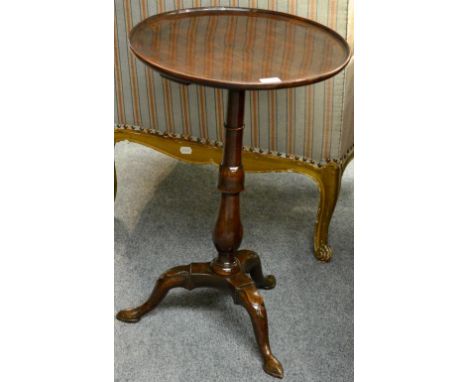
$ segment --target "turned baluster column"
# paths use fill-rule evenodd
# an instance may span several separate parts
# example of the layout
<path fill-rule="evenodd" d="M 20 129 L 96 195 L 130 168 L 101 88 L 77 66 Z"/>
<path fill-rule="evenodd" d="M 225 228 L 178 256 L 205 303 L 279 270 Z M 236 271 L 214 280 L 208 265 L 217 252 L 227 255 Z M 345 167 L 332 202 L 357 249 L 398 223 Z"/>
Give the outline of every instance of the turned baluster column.
<path fill-rule="evenodd" d="M 220 206 L 217 221 L 213 233 L 213 241 L 215 246 L 218 251 L 218 257 L 212 261 L 212 267 L 217 274 L 227 275 L 236 273 L 240 269 L 238 261 L 235 256 L 236 252 L 240 245 L 242 240 L 243 230 L 240 217 L 240 202 L 239 197 L 244 188 L 244 172 L 241 159 L 244 122 L 245 90 L 229 90 L 227 116 L 225 126 L 225 139 L 224 144 L 223 159 L 219 169 L 219 174 L 218 189 L 222 192 Z"/>

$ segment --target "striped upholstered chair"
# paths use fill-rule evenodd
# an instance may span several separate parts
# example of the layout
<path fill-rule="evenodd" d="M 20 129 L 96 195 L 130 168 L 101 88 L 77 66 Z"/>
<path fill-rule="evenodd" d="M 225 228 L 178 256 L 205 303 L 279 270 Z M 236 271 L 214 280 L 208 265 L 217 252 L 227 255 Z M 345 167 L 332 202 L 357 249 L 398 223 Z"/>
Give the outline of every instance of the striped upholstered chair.
<path fill-rule="evenodd" d="M 128 33 L 135 24 L 154 14 L 179 8 L 207 6 L 232 6 L 266 8 L 295 14 L 315 20 L 337 31 L 353 46 L 353 0 L 140 0 L 115 0 L 115 143 L 124 140 L 139 143 L 179 159 L 200 164 L 221 162 L 223 128 L 227 91 L 194 85 L 184 86 L 164 79 L 136 59 L 128 49 Z M 319 260 L 326 261 L 330 260 L 332 252 L 328 242 L 328 229 L 339 193 L 342 173 L 353 156 L 353 72 L 354 58 L 346 69 L 334 78 L 311 86 L 272 91 L 252 91 L 246 93 L 246 119 L 243 160 L 245 171 L 292 171 L 309 176 L 315 180 L 320 190 L 320 200 L 314 231 L 314 253 Z"/>

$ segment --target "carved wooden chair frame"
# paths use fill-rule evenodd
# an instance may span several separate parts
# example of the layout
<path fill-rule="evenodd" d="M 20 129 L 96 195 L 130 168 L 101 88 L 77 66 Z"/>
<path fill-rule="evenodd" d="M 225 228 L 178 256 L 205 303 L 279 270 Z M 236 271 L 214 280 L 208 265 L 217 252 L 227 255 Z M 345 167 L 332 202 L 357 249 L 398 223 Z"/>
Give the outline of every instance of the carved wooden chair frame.
<path fill-rule="evenodd" d="M 341 160 L 331 161 L 324 164 L 320 164 L 297 157 L 287 157 L 265 152 L 261 152 L 245 149 L 242 156 L 244 171 L 255 172 L 293 172 L 302 174 L 312 178 L 317 184 L 321 195 L 316 218 L 313 241 L 315 257 L 319 260 L 329 262 L 332 256 L 332 250 L 328 241 L 328 234 L 330 222 L 339 196 L 342 175 L 347 165 L 354 158 L 354 148 L 351 148 Z M 200 139 L 191 139 L 174 135 L 164 134 L 154 131 L 127 125 L 118 125 L 114 131 L 114 144 L 124 140 L 140 144 L 180 160 L 196 164 L 210 164 L 219 165 L 222 158 L 222 143 L 211 144 Z M 114 199 L 117 191 L 117 177 L 114 166 Z M 192 150 L 182 149 L 188 147 Z"/>

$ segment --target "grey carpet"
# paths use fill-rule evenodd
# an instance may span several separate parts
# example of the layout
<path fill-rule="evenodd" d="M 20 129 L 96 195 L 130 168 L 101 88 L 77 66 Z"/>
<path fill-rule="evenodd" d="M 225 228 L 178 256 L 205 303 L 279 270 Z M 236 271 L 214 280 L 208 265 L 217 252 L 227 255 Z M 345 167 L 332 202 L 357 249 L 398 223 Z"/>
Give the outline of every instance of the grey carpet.
<path fill-rule="evenodd" d="M 284 381 L 353 381 L 353 166 L 352 162 L 344 176 L 341 193 L 331 226 L 330 238 L 334 251 L 333 261 L 328 264 L 317 263 L 312 254 L 312 233 L 318 199 L 318 190 L 312 180 L 297 174 L 246 174 L 246 190 L 242 195 L 242 216 L 245 235 L 241 248 L 253 249 L 260 254 L 266 274 L 273 273 L 277 279 L 276 289 L 262 292 L 269 316 L 270 340 L 273 352 L 282 363 L 285 371 Z M 159 274 L 170 267 L 197 261 L 209 261 L 216 255 L 211 240 L 211 232 L 217 212 L 219 195 L 216 189 L 217 167 L 185 164 L 138 145 L 123 142 L 116 145 L 115 158 L 119 180 L 119 189 L 115 204 L 115 311 L 141 303 L 149 295 Z M 234 305 L 228 293 L 211 289 L 199 289 L 189 292 L 181 288 L 170 292 L 158 308 L 136 324 L 125 324 L 115 320 L 115 380 L 136 382 L 157 381 L 165 382 L 180 381 L 276 381 L 264 372 L 249 317 L 242 307 Z"/>

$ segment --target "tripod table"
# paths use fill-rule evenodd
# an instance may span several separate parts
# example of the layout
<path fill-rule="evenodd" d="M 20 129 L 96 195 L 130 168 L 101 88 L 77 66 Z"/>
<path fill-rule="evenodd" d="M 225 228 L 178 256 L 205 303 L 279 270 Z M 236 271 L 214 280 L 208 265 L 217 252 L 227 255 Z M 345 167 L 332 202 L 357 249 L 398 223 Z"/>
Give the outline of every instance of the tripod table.
<path fill-rule="evenodd" d="M 283 367 L 272 353 L 269 342 L 267 314 L 263 299 L 257 289 L 273 289 L 276 283 L 274 275 L 264 276 L 259 256 L 251 250 L 239 250 L 243 234 L 240 213 L 239 195 L 244 188 L 244 173 L 242 165 L 242 146 L 244 122 L 245 91 L 259 91 L 308 85 L 330 78 L 342 70 L 350 59 L 350 50 L 344 39 L 334 31 L 318 23 L 289 14 L 259 9 L 212 7 L 185 9 L 163 13 L 146 19 L 133 28 L 129 36 L 131 50 L 139 59 L 160 73 L 163 77 L 186 85 L 195 84 L 228 89 L 228 100 L 224 140 L 223 159 L 219 169 L 218 189 L 222 193 L 218 217 L 213 232 L 213 241 L 218 254 L 211 262 L 199 263 L 174 267 L 161 275 L 147 301 L 136 308 L 120 311 L 116 318 L 125 322 L 137 322 L 144 315 L 156 307 L 172 288 L 181 287 L 191 290 L 200 287 L 226 287 L 230 289 L 235 303 L 243 306 L 249 313 L 259 348 L 263 358 L 265 372 L 278 378 L 283 378 Z"/>

